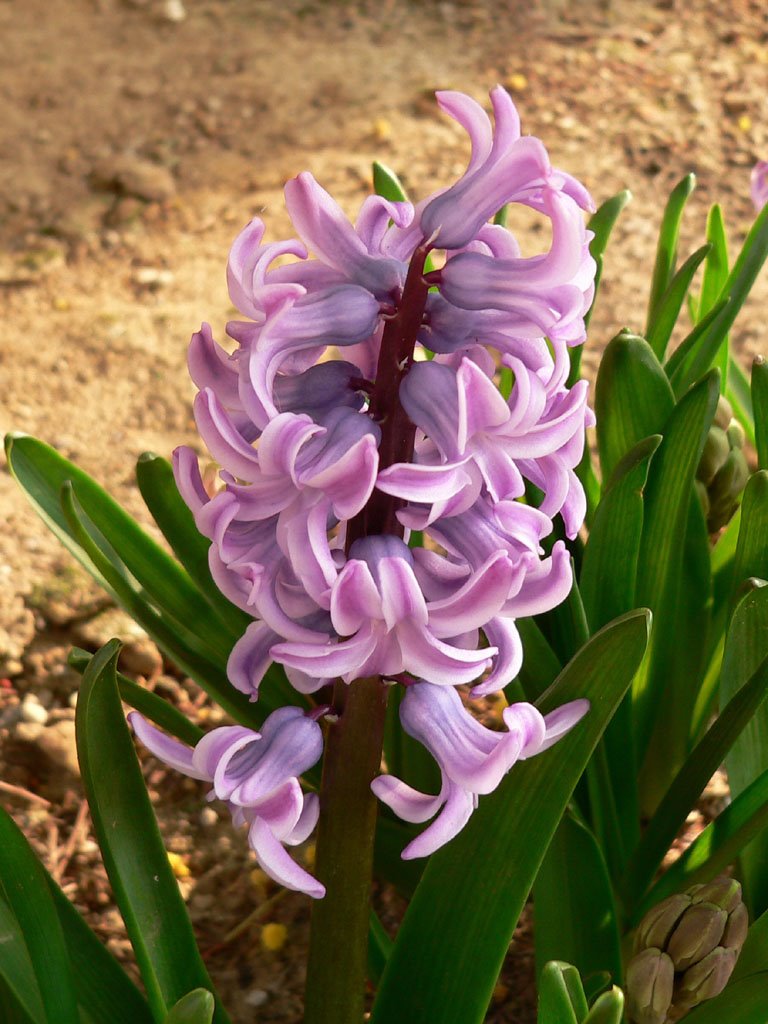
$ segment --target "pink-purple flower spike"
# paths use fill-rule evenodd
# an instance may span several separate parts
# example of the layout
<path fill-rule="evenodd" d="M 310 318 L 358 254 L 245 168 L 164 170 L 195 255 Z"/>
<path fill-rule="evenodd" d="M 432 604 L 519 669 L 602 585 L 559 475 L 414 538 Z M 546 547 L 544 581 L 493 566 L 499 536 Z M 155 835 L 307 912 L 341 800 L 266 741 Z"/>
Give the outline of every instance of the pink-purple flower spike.
<path fill-rule="evenodd" d="M 472 158 L 458 182 L 415 206 L 369 196 L 354 225 L 308 172 L 286 184 L 286 205 L 299 238 L 265 244 L 263 222 L 254 219 L 235 240 L 227 269 L 231 300 L 246 318 L 226 327 L 237 348 L 230 357 L 205 325 L 192 339 L 188 367 L 199 389 L 194 412 L 202 439 L 221 468 L 219 490 L 209 494 L 190 448 L 175 453 L 176 482 L 202 534 L 210 539 L 210 568 L 222 592 L 255 620 L 232 650 L 227 670 L 232 684 L 255 700 L 270 660 L 281 662 L 296 690 L 309 695 L 340 678 L 352 686 L 360 677 L 379 676 L 407 687 L 401 707 L 402 726 L 434 755 L 444 777 L 439 795 L 419 794 L 388 774 L 374 781 L 374 792 L 407 821 L 435 820 L 403 853 L 409 857 L 428 855 L 463 828 L 480 794 L 491 792 L 515 762 L 548 748 L 588 710 L 580 700 L 544 718 L 528 704 L 504 710 L 505 732 L 490 732 L 471 716 L 455 687 L 469 683 L 473 697 L 501 689 L 518 674 L 523 654 L 514 619 L 552 609 L 571 589 L 570 557 L 562 540 L 545 555 L 543 544 L 560 515 L 566 536 L 575 537 L 585 516 L 585 496 L 574 470 L 582 457 L 585 427 L 593 422 L 584 381 L 568 388 L 568 347 L 582 342 L 596 274 L 582 211 L 593 209 L 589 195 L 574 178 L 552 167 L 542 142 L 523 135 L 510 95 L 498 86 L 491 94 L 495 125 L 476 101 L 460 93 L 438 93 L 438 103 L 470 136 Z M 321 726 L 295 707 L 270 715 L 260 736 L 240 728 L 216 730 L 192 752 L 135 717 L 136 733 L 159 756 L 188 774 L 209 779 L 248 831 L 263 868 L 282 883 L 318 896 L 322 888 L 289 858 L 282 847 L 311 832 L 318 800 L 302 796 L 297 777 L 321 756 Z M 488 220 L 505 204 L 527 206 L 550 222 L 552 243 L 544 254 L 525 257 L 511 231 Z M 500 366 L 512 384 L 504 398 L 493 380 Z M 411 531 L 422 531 L 424 546 L 409 547 Z M 434 250 L 443 251 L 438 270 L 429 270 Z"/>

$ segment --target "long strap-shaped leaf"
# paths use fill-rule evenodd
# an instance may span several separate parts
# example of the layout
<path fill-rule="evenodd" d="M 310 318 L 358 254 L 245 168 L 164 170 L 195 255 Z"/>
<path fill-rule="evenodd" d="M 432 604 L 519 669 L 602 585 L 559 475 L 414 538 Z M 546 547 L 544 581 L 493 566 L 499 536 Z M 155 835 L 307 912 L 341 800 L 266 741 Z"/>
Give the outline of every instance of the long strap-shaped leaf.
<path fill-rule="evenodd" d="M 680 224 L 685 206 L 696 185 L 696 180 L 694 174 L 688 174 L 675 186 L 667 201 L 661 223 L 649 298 L 646 331 L 646 338 L 652 333 L 662 300 L 675 271 Z"/>
<path fill-rule="evenodd" d="M 22 435 L 9 435 L 5 443 L 8 462 L 15 477 L 48 525 L 79 559 L 78 546 L 59 504 L 59 497 L 63 483 L 70 481 L 84 513 L 95 528 L 106 540 L 117 558 L 157 605 L 168 612 L 182 626 L 194 623 L 211 648 L 225 658 L 237 634 L 229 634 L 181 565 L 143 531 L 139 525 L 92 478 L 49 446 L 34 438 Z"/>
<path fill-rule="evenodd" d="M 609 343 L 602 358 L 596 384 L 595 407 L 597 418 L 597 437 L 604 483 L 609 481 L 619 461 L 644 439 L 656 434 L 661 434 L 674 406 L 674 398 L 662 366 L 645 340 L 624 330 Z"/>
<path fill-rule="evenodd" d="M 742 688 L 734 695 L 715 722 L 690 755 L 678 773 L 650 822 L 643 838 L 631 857 L 621 888 L 623 899 L 628 909 L 642 897 L 692 806 L 740 734 L 745 728 L 764 699 L 768 690 L 768 657 Z"/>
<path fill-rule="evenodd" d="M 234 638 L 241 636 L 253 619 L 227 600 L 215 584 L 210 573 L 208 557 L 210 541 L 199 533 L 192 514 L 179 493 L 170 462 L 152 453 L 144 453 L 137 462 L 136 475 L 138 486 L 146 505 L 179 561 Z"/>
<path fill-rule="evenodd" d="M 23 1019 L 33 1021 L 37 1024 L 44 1024 L 46 1019 L 36 978 L 23 934 L 15 917 L 4 899 L 0 899 L 0 983 L 4 987 L 6 1000 L 11 1004 L 6 1009 L 0 996 L 0 1020 L 5 1020 L 1 1013 L 5 1009 L 6 1015 L 10 1017 L 12 1011 Z"/>
<path fill-rule="evenodd" d="M 16 920 L 26 946 L 44 1014 L 43 1020 L 50 1024 L 80 1024 L 71 964 L 59 918 L 46 879 L 46 873 L 15 822 L 4 810 L 0 809 L 0 891 Z"/>
<path fill-rule="evenodd" d="M 642 758 L 655 723 L 664 720 L 659 727 L 664 733 L 662 746 L 675 750 L 683 742 L 678 732 L 687 740 L 690 714 L 687 704 L 693 697 L 690 680 L 670 679 L 668 661 L 679 638 L 675 631 L 678 586 L 683 564 L 684 546 L 691 508 L 692 483 L 707 433 L 714 414 L 719 393 L 718 373 L 714 370 L 689 391 L 673 410 L 663 430 L 663 440 L 652 460 L 645 492 L 644 524 L 638 567 L 636 600 L 641 604 L 652 609 L 656 619 L 648 666 L 634 692 L 638 757 Z M 709 561 L 704 536 L 706 569 Z M 673 721 L 673 713 L 679 710 L 681 717 Z M 664 705 L 664 715 L 657 714 Z"/>
<path fill-rule="evenodd" d="M 657 314 L 647 340 L 659 359 L 663 359 L 669 341 L 696 271 L 712 249 L 711 244 L 705 244 L 693 253 L 680 268 L 671 280 L 659 304 Z"/>
<path fill-rule="evenodd" d="M 82 1012 L 96 1024 L 151 1024 L 152 1016 L 146 1001 L 117 961 L 87 924 L 47 871 L 40 865 L 56 910 L 69 956 L 76 998 Z M 4 900 L 0 900 L 0 974 L 28 1011 L 28 1016 L 35 1021 L 45 1021 L 39 991 L 23 935 L 15 918 Z M 29 858 L 35 858 L 34 851 L 28 846 Z"/>
<path fill-rule="evenodd" d="M 727 304 L 711 322 L 708 328 L 699 338 L 696 345 L 670 372 L 675 394 L 680 394 L 712 366 L 725 339 L 746 299 L 768 255 L 768 205 L 757 217 L 747 237 L 725 284 L 720 300 L 729 300 Z"/>
<path fill-rule="evenodd" d="M 732 982 L 766 970 L 768 966 L 768 910 L 755 921 L 751 925 L 732 976 Z"/>
<path fill-rule="evenodd" d="M 697 883 L 709 881 L 731 864 L 750 841 L 768 826 L 768 769 L 710 823 L 648 893 L 632 916 L 633 923 L 637 923 L 648 910 L 670 895 L 684 890 Z"/>
<path fill-rule="evenodd" d="M 755 357 L 752 368 L 751 391 L 755 425 L 755 438 L 758 460 L 758 465 L 761 470 L 768 470 L 768 364 L 763 356 Z"/>
<path fill-rule="evenodd" d="M 539 703 L 544 713 L 566 701 L 585 696 L 592 703 L 588 716 L 550 751 L 516 767 L 495 794 L 483 799 L 477 812 L 461 834 L 446 847 L 433 855 L 403 921 L 374 1005 L 373 1024 L 478 1024 L 482 1021 L 515 926 L 546 849 L 579 777 L 642 659 L 647 642 L 649 614 L 639 610 L 617 620 L 598 633 L 569 664 Z"/>
<path fill-rule="evenodd" d="M 121 699 L 148 719 L 188 745 L 193 746 L 204 736 L 203 731 L 170 703 L 118 672 L 116 676 Z M 91 653 L 75 647 L 69 652 L 68 663 L 82 673 L 86 670 L 93 657 Z"/>
<path fill-rule="evenodd" d="M 614 227 L 623 209 L 633 199 L 630 190 L 623 190 L 607 200 L 597 209 L 588 222 L 588 230 L 593 231 L 593 237 L 589 244 L 590 253 L 595 262 L 594 292 L 591 305 L 584 318 L 585 331 L 593 315 L 601 283 L 605 253 Z M 567 385 L 572 386 L 579 377 L 583 344 L 570 349 L 570 370 Z M 588 449 L 585 453 L 585 458 L 589 459 Z"/>
<path fill-rule="evenodd" d="M 92 529 L 77 500 L 71 482 L 65 481 L 62 487 L 61 497 L 62 509 L 73 536 L 83 552 L 90 560 L 105 582 L 105 586 L 119 602 L 175 662 L 181 668 L 186 672 L 235 719 L 245 725 L 257 728 L 265 711 L 264 705 L 260 708 L 248 701 L 247 697 L 231 686 L 223 668 L 208 656 L 203 648 L 189 648 L 186 638 L 177 625 L 169 622 L 143 599 L 142 595 L 130 586 L 120 569 L 114 565 L 91 534 Z"/>
<path fill-rule="evenodd" d="M 726 645 L 721 674 L 720 701 L 737 701 L 750 685 L 749 679 L 755 672 L 764 670 L 768 652 L 768 587 L 763 583 L 745 596 L 734 613 Z M 768 705 L 763 703 L 756 711 L 743 732 L 729 750 L 725 759 L 732 796 L 737 797 L 763 772 L 768 770 Z M 768 909 L 768 878 L 766 874 L 766 857 L 768 853 L 768 832 L 758 837 L 742 854 L 741 864 L 746 900 L 752 914 L 759 914 Z"/>
<path fill-rule="evenodd" d="M 122 710 L 115 673 L 119 642 L 111 641 L 96 654 L 85 671 L 76 710 L 76 732 L 79 762 L 96 834 L 116 900 L 128 930 L 155 1019 L 161 1023 L 175 1002 L 195 988 L 213 989 L 197 948 L 191 926 L 160 836 Z M 217 1000 L 215 1022 L 224 1024 L 228 1019 Z"/>
<path fill-rule="evenodd" d="M 727 985 L 725 989 L 720 995 L 698 1007 L 685 1017 L 685 1024 L 743 1024 L 766 1024 L 768 1020 L 768 971 L 763 971 Z"/>
<path fill-rule="evenodd" d="M 621 978 L 621 952 L 616 910 L 605 859 L 594 834 L 572 813 L 567 810 L 557 829 L 540 868 L 534 888 L 534 906 L 536 962 L 538 971 L 550 960 L 563 960 L 574 965 L 582 975 L 604 970 L 617 980 Z"/>

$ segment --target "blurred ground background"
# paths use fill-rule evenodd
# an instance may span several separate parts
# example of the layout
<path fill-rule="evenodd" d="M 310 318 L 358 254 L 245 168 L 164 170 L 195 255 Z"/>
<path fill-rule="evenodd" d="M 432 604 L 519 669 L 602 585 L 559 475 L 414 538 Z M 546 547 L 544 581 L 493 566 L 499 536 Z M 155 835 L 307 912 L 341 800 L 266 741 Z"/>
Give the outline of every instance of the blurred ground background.
<path fill-rule="evenodd" d="M 708 204 L 722 202 L 735 249 L 753 217 L 747 186 L 753 162 L 768 155 L 768 14 L 763 0 L 677 2 L 516 0 L 329 2 L 274 0 L 0 0 L 0 308 L 0 428 L 39 435 L 92 473 L 144 522 L 132 476 L 136 457 L 147 448 L 167 456 L 179 443 L 195 443 L 184 357 L 189 334 L 207 319 L 219 337 L 231 314 L 223 276 L 228 246 L 253 214 L 264 216 L 272 239 L 290 234 L 280 198 L 285 179 L 308 168 L 352 214 L 370 188 L 370 161 L 378 157 L 396 169 L 417 198 L 458 176 L 468 153 L 463 132 L 438 114 L 432 95 L 436 88 L 462 88 L 483 102 L 492 84 L 504 83 L 520 105 L 524 131 L 544 138 L 554 162 L 585 181 L 598 203 L 624 187 L 635 193 L 612 242 L 586 359 L 591 374 L 600 348 L 624 324 L 641 331 L 661 199 L 684 173 L 695 170 L 699 183 L 685 219 L 683 249 L 701 244 Z M 217 716 L 126 620 L 100 603 L 98 594 L 28 507 L 2 464 L 0 468 L 0 708 L 1 775 L 19 791 L 2 793 L 68 891 L 121 958 L 128 954 L 80 804 L 72 747 L 74 674 L 63 663 L 71 642 L 93 648 L 116 633 L 129 639 L 125 667 L 202 720 Z M 248 861 L 241 843 L 209 808 L 202 815 L 199 786 L 171 780 L 150 764 L 149 775 L 183 890 L 236 1020 L 297 1022 L 307 901 L 289 896 L 222 948 L 221 942 L 271 891 Z M 490 1021 L 529 1021 L 530 946 L 522 935 L 507 970 Z M 737 341 L 745 356 L 765 348 L 768 283 L 764 277 L 738 323 Z M 526 228 L 526 252 L 542 251 L 548 239 Z M 286 926 L 286 944 L 279 929 L 260 942 L 264 921 Z"/>

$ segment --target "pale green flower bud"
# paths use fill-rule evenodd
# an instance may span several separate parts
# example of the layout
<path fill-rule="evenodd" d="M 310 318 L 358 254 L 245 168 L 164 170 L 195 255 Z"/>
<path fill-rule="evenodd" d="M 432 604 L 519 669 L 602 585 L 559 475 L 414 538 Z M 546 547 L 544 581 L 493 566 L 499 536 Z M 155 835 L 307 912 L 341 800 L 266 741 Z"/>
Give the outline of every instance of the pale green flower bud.
<path fill-rule="evenodd" d="M 731 451 L 731 447 L 726 431 L 719 427 L 713 425 L 708 432 L 700 461 L 696 473 L 697 478 L 705 484 L 710 485 L 718 472 L 722 467 Z"/>
<path fill-rule="evenodd" d="M 714 417 L 714 424 L 725 431 L 733 419 L 733 410 L 729 402 L 725 397 L 721 395 L 718 400 L 717 408 Z"/>
<path fill-rule="evenodd" d="M 656 948 L 648 948 L 636 955 L 628 965 L 626 979 L 626 992 L 628 1013 L 634 1024 L 664 1024 L 672 1002 L 674 981 L 674 967 L 669 955 Z"/>
<path fill-rule="evenodd" d="M 702 504 L 710 533 L 716 532 L 728 523 L 738 507 L 743 490 L 749 477 L 749 467 L 742 451 L 745 441 L 745 435 L 740 423 L 733 418 L 732 408 L 726 399 L 721 396 L 712 425 L 707 435 L 702 454 L 696 473 L 696 489 Z"/>
<path fill-rule="evenodd" d="M 743 448 L 746 440 L 746 435 L 741 423 L 734 419 L 729 425 L 726 432 L 727 438 L 731 448 Z"/>

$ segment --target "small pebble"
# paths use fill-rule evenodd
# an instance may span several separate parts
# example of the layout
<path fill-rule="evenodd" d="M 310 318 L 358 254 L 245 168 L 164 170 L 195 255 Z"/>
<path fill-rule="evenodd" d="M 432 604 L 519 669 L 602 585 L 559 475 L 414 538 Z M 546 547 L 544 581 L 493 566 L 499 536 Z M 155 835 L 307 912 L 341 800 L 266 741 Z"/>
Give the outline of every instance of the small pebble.
<path fill-rule="evenodd" d="M 219 820 L 218 814 L 216 812 L 212 807 L 206 807 L 201 810 L 199 817 L 200 825 L 204 827 L 211 827 L 217 824 Z"/>
<path fill-rule="evenodd" d="M 263 947 L 270 952 L 277 952 L 283 947 L 286 941 L 288 932 L 286 926 L 282 924 L 272 922 L 264 925 L 261 931 L 261 942 Z"/>
<path fill-rule="evenodd" d="M 27 694 L 22 702 L 20 710 L 20 719 L 25 722 L 43 725 L 48 721 L 48 712 L 39 701 L 36 696 L 32 694 Z"/>
<path fill-rule="evenodd" d="M 246 1005 L 253 1008 L 258 1008 L 266 1004 L 269 998 L 268 993 L 261 989 L 254 989 L 244 995 L 243 1000 Z"/>
<path fill-rule="evenodd" d="M 173 23 L 180 23 L 186 19 L 187 13 L 183 3 L 179 0 L 166 0 L 161 9 L 161 15 L 164 20 Z"/>

